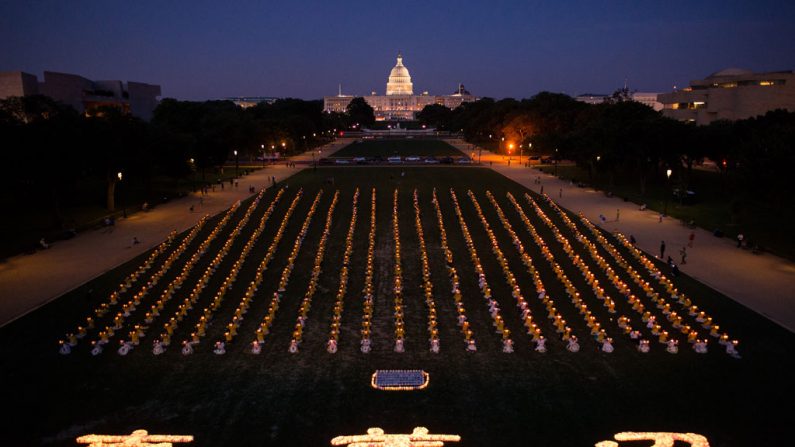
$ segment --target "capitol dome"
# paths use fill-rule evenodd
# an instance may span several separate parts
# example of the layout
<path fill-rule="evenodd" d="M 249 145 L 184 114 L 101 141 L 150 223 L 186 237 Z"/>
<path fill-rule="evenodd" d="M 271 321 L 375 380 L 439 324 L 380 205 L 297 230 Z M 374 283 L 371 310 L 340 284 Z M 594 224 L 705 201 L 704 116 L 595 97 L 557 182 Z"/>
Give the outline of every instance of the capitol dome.
<path fill-rule="evenodd" d="M 411 81 L 411 77 L 408 70 L 402 63 L 402 54 L 398 53 L 396 65 L 392 69 L 389 76 L 386 89 L 386 95 L 413 95 L 413 85 Z"/>

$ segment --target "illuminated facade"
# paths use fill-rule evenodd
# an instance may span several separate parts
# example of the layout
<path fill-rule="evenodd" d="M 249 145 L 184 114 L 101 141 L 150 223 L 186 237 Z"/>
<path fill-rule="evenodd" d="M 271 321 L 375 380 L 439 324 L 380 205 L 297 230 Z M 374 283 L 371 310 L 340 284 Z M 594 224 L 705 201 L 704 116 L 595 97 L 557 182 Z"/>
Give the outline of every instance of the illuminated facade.
<path fill-rule="evenodd" d="M 471 95 L 460 83 L 455 92 L 449 95 L 431 95 L 426 92 L 415 96 L 411 78 L 408 68 L 403 65 L 402 54 L 398 53 L 396 65 L 391 70 L 386 87 L 386 95 L 377 95 L 375 91 L 370 95 L 362 97 L 373 108 L 377 120 L 412 120 L 418 112 L 428 105 L 437 104 L 453 109 L 465 102 L 475 101 L 480 98 Z M 353 95 L 343 95 L 340 89 L 339 95 L 324 97 L 324 111 L 328 113 L 335 112 L 344 113 L 348 105 L 354 97 Z"/>
<path fill-rule="evenodd" d="M 795 72 L 791 71 L 756 73 L 741 69 L 731 68 L 714 73 L 702 80 L 691 81 L 689 87 L 669 93 L 660 94 L 658 99 L 664 106 L 662 115 L 682 121 L 694 122 L 700 125 L 705 125 L 717 120 L 738 120 L 762 115 L 771 110 L 780 109 L 795 111 Z"/>
<path fill-rule="evenodd" d="M 78 75 L 45 71 L 43 82 L 38 82 L 36 76 L 22 72 L 6 72 L 0 73 L 0 99 L 18 96 L 43 95 L 70 106 L 80 113 L 88 113 L 100 107 L 114 107 L 134 116 L 147 120 L 151 119 L 154 110 L 159 102 L 158 98 L 161 94 L 161 86 L 130 81 L 125 83 L 119 80 L 93 81 Z"/>

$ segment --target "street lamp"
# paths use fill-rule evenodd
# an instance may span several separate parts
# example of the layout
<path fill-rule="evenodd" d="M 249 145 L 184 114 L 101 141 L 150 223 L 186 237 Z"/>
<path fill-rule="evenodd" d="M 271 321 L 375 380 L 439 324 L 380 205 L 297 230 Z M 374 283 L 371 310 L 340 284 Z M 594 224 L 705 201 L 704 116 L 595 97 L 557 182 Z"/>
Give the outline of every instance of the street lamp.
<path fill-rule="evenodd" d="M 664 206 L 664 210 L 663 215 L 667 215 L 668 200 L 670 184 L 670 177 L 672 173 L 672 169 L 667 169 L 666 172 L 666 185 L 664 194 L 665 194 Z"/>
<path fill-rule="evenodd" d="M 195 177 L 195 162 L 194 158 L 190 158 L 188 161 L 189 166 L 191 171 L 191 189 L 194 193 L 195 191 L 195 182 L 196 178 Z"/>
<path fill-rule="evenodd" d="M 263 144 L 261 144 L 262 163 L 262 167 L 266 166 L 265 165 L 265 145 Z"/>
<path fill-rule="evenodd" d="M 555 176 L 557 177 L 558 156 L 558 150 L 559 149 L 555 148 L 554 166 L 555 172 Z"/>
<path fill-rule="evenodd" d="M 118 182 L 121 182 L 123 178 L 123 175 L 121 171 L 120 170 L 117 174 Z M 126 210 L 126 205 L 123 205 L 123 217 L 125 218 L 127 217 Z M 124 202 L 121 198 L 121 193 L 119 194 L 120 200 L 120 202 L 124 203 Z M 113 209 L 110 210 L 113 211 Z"/>
<path fill-rule="evenodd" d="M 509 143 L 508 146 L 508 156 L 509 154 L 508 161 L 508 166 L 510 166 L 511 162 L 511 156 L 512 150 L 514 147 L 514 143 Z"/>
<path fill-rule="evenodd" d="M 236 165 L 235 173 L 235 177 L 238 177 L 239 163 L 238 151 L 234 149 L 233 153 L 235 156 L 235 160 L 236 162 L 235 167 Z"/>

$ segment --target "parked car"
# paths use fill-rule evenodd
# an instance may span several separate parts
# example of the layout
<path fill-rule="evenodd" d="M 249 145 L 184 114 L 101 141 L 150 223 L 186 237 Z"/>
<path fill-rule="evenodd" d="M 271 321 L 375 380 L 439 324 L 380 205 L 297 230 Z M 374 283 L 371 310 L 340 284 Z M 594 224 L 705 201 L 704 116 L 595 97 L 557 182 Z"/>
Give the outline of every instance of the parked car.
<path fill-rule="evenodd" d="M 432 156 L 425 158 L 424 163 L 429 164 L 439 164 L 440 162 L 439 160 Z"/>
<path fill-rule="evenodd" d="M 554 163 L 554 159 L 551 157 L 542 157 L 541 159 L 541 163 L 544 164 L 552 164 Z"/>
<path fill-rule="evenodd" d="M 528 160 L 530 164 L 538 164 L 542 163 L 541 158 L 540 156 L 530 156 L 529 155 Z"/>
<path fill-rule="evenodd" d="M 422 159 L 418 156 L 409 156 L 405 158 L 405 161 L 410 162 L 418 162 Z"/>
<path fill-rule="evenodd" d="M 361 165 L 363 165 L 367 163 L 367 161 L 365 157 L 354 157 L 353 159 L 354 163 Z"/>
<path fill-rule="evenodd" d="M 338 164 L 349 164 L 351 163 L 350 160 L 344 159 L 335 159 L 335 163 Z"/>
<path fill-rule="evenodd" d="M 453 158 L 448 156 L 441 159 L 441 163 L 444 164 L 451 164 L 454 162 Z"/>
<path fill-rule="evenodd" d="M 399 156 L 393 156 L 387 158 L 388 163 L 393 164 L 398 164 L 402 163 L 402 158 Z"/>
<path fill-rule="evenodd" d="M 468 157 L 461 157 L 463 158 L 459 158 L 456 162 L 458 164 L 471 164 L 474 162 Z"/>

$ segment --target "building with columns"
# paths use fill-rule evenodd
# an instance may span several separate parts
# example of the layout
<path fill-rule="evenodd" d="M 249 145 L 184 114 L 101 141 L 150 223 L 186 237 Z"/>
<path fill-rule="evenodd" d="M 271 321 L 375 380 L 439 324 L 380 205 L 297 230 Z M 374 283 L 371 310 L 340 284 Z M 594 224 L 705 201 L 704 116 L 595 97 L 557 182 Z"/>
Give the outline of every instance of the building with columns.
<path fill-rule="evenodd" d="M 377 120 L 413 120 L 418 112 L 428 105 L 437 104 L 453 109 L 465 102 L 475 101 L 479 99 L 471 94 L 464 88 L 463 84 L 459 84 L 456 91 L 448 95 L 430 95 L 427 91 L 417 95 L 414 94 L 414 88 L 408 68 L 404 66 L 402 54 L 398 52 L 396 65 L 391 70 L 387 82 L 385 95 L 379 95 L 375 92 L 363 97 L 368 104 L 373 108 Z M 324 97 L 324 111 L 328 113 L 335 112 L 344 113 L 348 105 L 354 97 L 353 95 L 343 95 L 340 88 L 338 95 Z"/>

